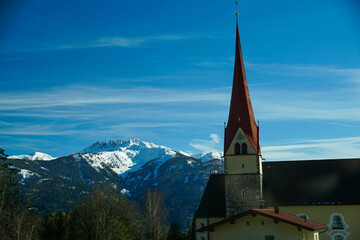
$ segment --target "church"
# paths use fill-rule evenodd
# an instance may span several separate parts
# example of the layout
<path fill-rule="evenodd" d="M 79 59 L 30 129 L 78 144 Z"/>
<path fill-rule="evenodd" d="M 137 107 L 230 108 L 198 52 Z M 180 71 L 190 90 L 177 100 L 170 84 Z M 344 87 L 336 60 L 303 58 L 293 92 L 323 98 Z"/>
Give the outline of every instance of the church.
<path fill-rule="evenodd" d="M 224 174 L 212 174 L 209 179 L 198 208 L 195 213 L 197 240 L 230 240 L 234 239 L 269 240 L 287 240 L 291 239 L 308 240 L 360 240 L 360 186 L 360 159 L 307 160 L 303 161 L 263 161 L 261 150 L 259 126 L 255 119 L 246 78 L 239 33 L 238 21 L 236 18 L 236 43 L 234 73 L 229 115 L 224 138 Z"/>

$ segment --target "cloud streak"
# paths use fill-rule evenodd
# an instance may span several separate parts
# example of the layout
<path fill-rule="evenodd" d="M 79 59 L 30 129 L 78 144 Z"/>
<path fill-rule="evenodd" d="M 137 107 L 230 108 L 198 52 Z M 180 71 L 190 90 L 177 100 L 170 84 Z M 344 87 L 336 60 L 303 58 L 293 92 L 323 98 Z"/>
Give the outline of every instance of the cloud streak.
<path fill-rule="evenodd" d="M 246 67 L 252 70 L 269 73 L 270 74 L 285 76 L 308 77 L 323 78 L 330 79 L 328 78 L 340 77 L 342 81 L 344 79 L 360 83 L 360 68 L 339 68 L 331 66 L 308 65 L 294 64 L 272 64 L 250 63 L 246 63 Z"/>
<path fill-rule="evenodd" d="M 189 144 L 190 146 L 203 152 L 215 152 L 220 151 L 220 138 L 218 134 L 211 133 L 209 137 L 210 138 L 209 140 L 197 139 L 193 139 Z"/>
<path fill-rule="evenodd" d="M 95 40 L 89 42 L 85 42 L 68 44 L 63 44 L 59 43 L 55 45 L 54 44 L 45 46 L 43 43 L 44 47 L 28 48 L 18 48 L 12 51 L 21 52 L 29 52 L 59 50 L 65 50 L 87 48 L 94 48 L 113 47 L 130 48 L 134 48 L 145 47 L 147 44 L 151 44 L 159 42 L 163 42 L 176 41 L 196 38 L 203 37 L 207 37 L 193 34 L 182 35 L 170 34 L 165 34 L 163 35 L 156 35 L 137 37 L 120 36 L 110 37 L 106 37 Z"/>
<path fill-rule="evenodd" d="M 137 137 L 150 136 L 154 138 L 160 133 L 172 135 L 184 131 L 181 135 L 192 148 L 202 151 L 217 151 L 222 148 L 218 131 L 208 130 L 215 126 L 221 126 L 228 114 L 228 105 L 230 101 L 231 87 L 194 90 L 195 89 L 142 87 L 122 88 L 98 86 L 88 86 L 77 85 L 58 88 L 44 89 L 40 91 L 6 91 L 0 93 L 0 134 L 8 136 L 80 136 L 84 139 L 114 136 L 129 137 Z M 262 121 L 288 121 L 321 120 L 326 124 L 335 124 L 343 127 L 356 129 L 360 122 L 360 101 L 359 88 L 353 83 L 358 70 L 344 71 L 340 69 L 332 71 L 350 82 L 345 80 L 339 95 L 339 88 L 330 88 L 317 90 L 309 89 L 294 89 L 290 90 L 271 85 L 259 85 L 250 90 L 256 118 Z M 340 146 L 347 152 L 333 150 L 340 148 L 333 142 L 327 142 L 323 140 L 319 142 L 296 142 L 278 146 L 265 146 L 263 150 L 265 158 L 274 160 L 289 159 L 306 159 L 359 156 L 360 147 L 355 139 L 342 139 Z M 209 131 L 213 132 L 208 139 L 193 139 L 205 128 Z M 311 68 L 304 70 L 300 67 L 299 70 L 311 75 Z M 318 71 L 325 71 L 323 67 Z M 188 136 L 185 132 L 192 132 Z"/>
<path fill-rule="evenodd" d="M 223 91 L 221 92 L 217 89 L 193 90 L 162 89 L 158 88 L 145 88 L 141 87 L 137 88 L 121 89 L 117 89 L 102 87 L 72 86 L 72 87 L 57 89 L 53 89 L 49 91 L 16 93 L 2 93 L 0 100 L 0 110 L 10 110 L 33 109 L 37 109 L 64 106 L 80 106 L 106 104 L 139 104 L 162 103 L 180 103 L 203 102 L 224 102 L 230 97 Z"/>
<path fill-rule="evenodd" d="M 291 144 L 287 145 L 270 146 L 266 146 L 262 147 L 263 156 L 268 160 L 290 160 L 313 159 L 329 159 L 356 158 L 360 156 L 360 137 L 350 137 L 346 138 L 334 138 L 328 139 L 308 140 L 292 142 Z"/>

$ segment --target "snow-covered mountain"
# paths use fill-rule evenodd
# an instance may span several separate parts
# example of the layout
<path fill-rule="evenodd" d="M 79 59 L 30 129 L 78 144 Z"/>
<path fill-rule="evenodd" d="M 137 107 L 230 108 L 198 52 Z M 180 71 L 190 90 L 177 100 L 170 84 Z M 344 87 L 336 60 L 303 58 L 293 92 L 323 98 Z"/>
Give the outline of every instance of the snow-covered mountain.
<path fill-rule="evenodd" d="M 104 142 L 97 142 L 78 153 L 67 156 L 53 158 L 47 154 L 39 153 L 24 155 L 10 156 L 9 160 L 14 168 L 18 170 L 18 178 L 21 182 L 25 193 L 32 193 L 36 188 L 37 196 L 33 206 L 40 209 L 46 203 L 46 207 L 41 210 L 43 214 L 59 211 L 67 211 L 73 202 L 90 192 L 94 185 L 103 184 L 109 184 L 137 201 L 141 204 L 143 196 L 149 188 L 157 188 L 163 192 L 169 212 L 169 217 L 173 220 L 177 220 L 183 227 L 187 227 L 189 223 L 188 218 L 195 210 L 202 194 L 211 169 L 211 173 L 220 173 L 224 170 L 221 154 L 216 152 L 197 154 L 190 154 L 136 139 Z"/>
<path fill-rule="evenodd" d="M 119 175 L 128 171 L 135 171 L 137 170 L 146 163 L 152 160 L 156 160 L 159 162 L 164 162 L 176 155 L 176 152 L 166 147 L 143 141 L 136 138 L 135 139 L 114 141 L 104 142 L 99 141 L 81 151 L 77 156 L 85 160 L 97 170 L 108 167 Z"/>
<path fill-rule="evenodd" d="M 47 154 L 40 152 L 34 152 L 34 153 L 23 155 L 15 155 L 7 157 L 9 159 L 16 159 L 31 160 L 35 160 L 50 161 L 56 159 L 51 156 Z"/>
<path fill-rule="evenodd" d="M 201 153 L 191 154 L 190 156 L 197 159 L 202 161 L 205 162 L 215 159 L 219 159 L 219 160 L 223 159 L 223 156 L 221 152 L 210 152 L 208 153 Z"/>

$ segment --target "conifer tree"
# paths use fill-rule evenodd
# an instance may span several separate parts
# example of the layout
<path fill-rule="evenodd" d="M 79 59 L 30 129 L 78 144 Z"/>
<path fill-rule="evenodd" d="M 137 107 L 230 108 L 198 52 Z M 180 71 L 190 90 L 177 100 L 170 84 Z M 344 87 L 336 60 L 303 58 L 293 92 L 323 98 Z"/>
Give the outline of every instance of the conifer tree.
<path fill-rule="evenodd" d="M 13 223 L 13 219 L 21 204 L 20 201 L 20 197 L 18 185 L 17 181 L 15 179 L 16 171 L 11 165 L 6 158 L 7 156 L 4 151 L 4 150 L 0 148 L 0 239 L 5 239 L 9 237 L 13 234 L 11 230 Z"/>
<path fill-rule="evenodd" d="M 170 226 L 167 237 L 167 240 L 185 240 L 186 238 L 186 234 L 182 233 L 181 230 L 180 225 L 175 221 L 173 221 Z"/>
<path fill-rule="evenodd" d="M 195 218 L 193 217 L 191 226 L 189 228 L 187 234 L 186 240 L 196 240 L 196 225 Z"/>
<path fill-rule="evenodd" d="M 34 210 L 29 210 L 29 203 L 21 198 L 20 193 L 20 187 L 16 177 L 17 169 L 12 166 L 7 159 L 4 150 L 0 148 L 0 240 L 15 239 L 26 239 L 31 240 L 38 239 L 38 232 L 40 225 L 40 218 Z"/>

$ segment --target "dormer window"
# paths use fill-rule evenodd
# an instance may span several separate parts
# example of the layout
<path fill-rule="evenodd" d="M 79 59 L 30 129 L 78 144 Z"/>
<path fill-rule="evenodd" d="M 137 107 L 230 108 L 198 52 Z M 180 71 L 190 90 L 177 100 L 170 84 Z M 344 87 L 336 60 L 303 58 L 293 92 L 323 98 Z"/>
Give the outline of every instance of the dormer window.
<path fill-rule="evenodd" d="M 235 145 L 235 155 L 240 155 L 241 154 L 240 151 L 240 145 L 241 144 L 237 143 Z"/>
<path fill-rule="evenodd" d="M 247 155 L 247 145 L 248 144 L 244 143 L 242 145 L 242 153 L 243 155 Z"/>

